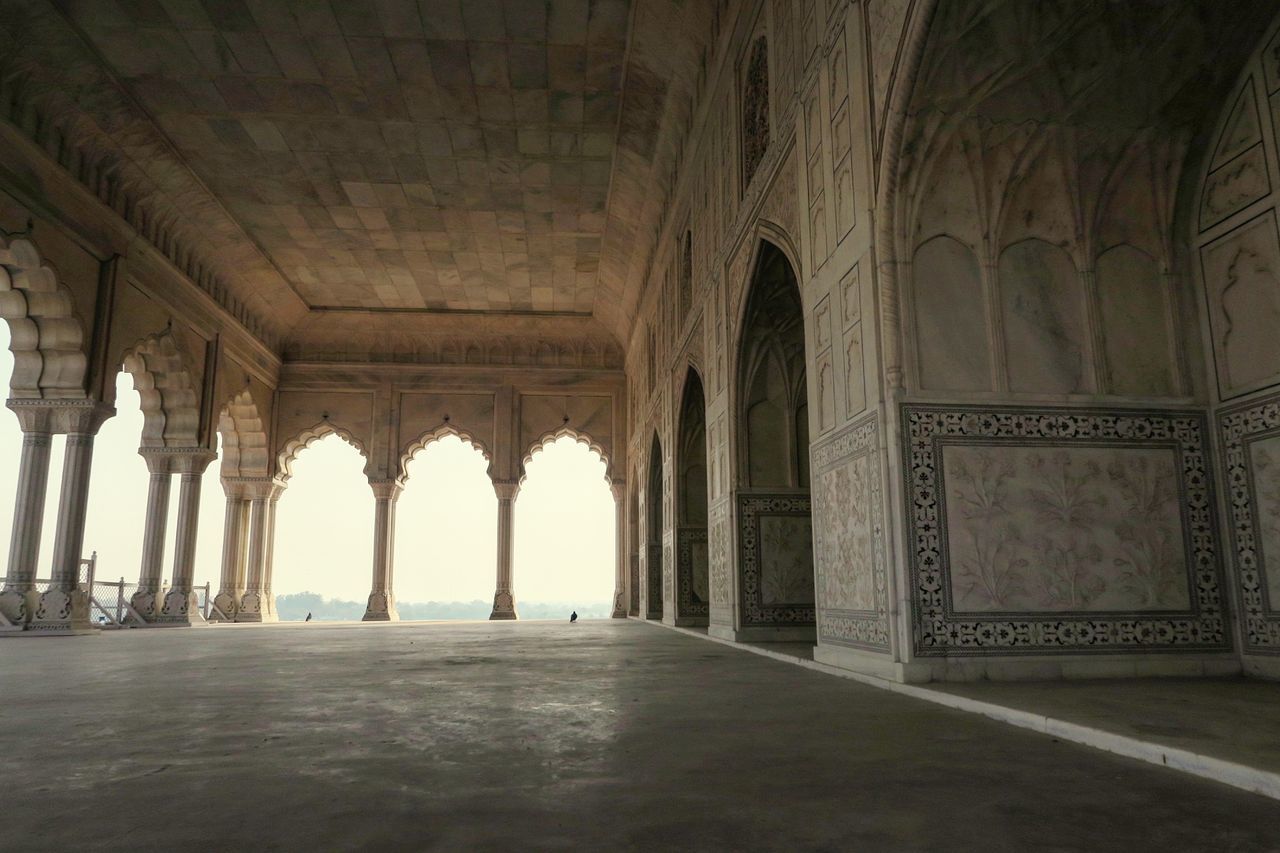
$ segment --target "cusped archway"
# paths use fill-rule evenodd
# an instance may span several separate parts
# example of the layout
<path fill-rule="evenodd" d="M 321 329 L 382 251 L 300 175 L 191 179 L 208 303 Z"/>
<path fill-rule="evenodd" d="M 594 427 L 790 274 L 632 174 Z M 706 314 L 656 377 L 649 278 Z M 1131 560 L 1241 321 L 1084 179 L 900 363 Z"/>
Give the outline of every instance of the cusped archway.
<path fill-rule="evenodd" d="M 59 281 L 56 272 L 44 262 L 34 244 L 22 238 L 6 241 L 0 236 L 0 315 L 10 327 L 14 364 L 8 395 L 14 399 L 80 399 L 86 396 L 84 387 L 87 364 L 84 327 L 77 316 L 72 291 Z"/>

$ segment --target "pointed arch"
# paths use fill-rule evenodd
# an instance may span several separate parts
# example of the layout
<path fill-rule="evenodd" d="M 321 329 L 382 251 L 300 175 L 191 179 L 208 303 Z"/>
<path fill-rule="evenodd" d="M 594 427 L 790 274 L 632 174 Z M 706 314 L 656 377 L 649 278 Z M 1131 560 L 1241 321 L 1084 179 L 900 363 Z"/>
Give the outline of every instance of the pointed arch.
<path fill-rule="evenodd" d="M 526 477 L 525 471 L 535 454 L 542 451 L 545 447 L 563 437 L 568 437 L 585 446 L 600 457 L 605 466 L 604 478 L 607 482 L 611 482 L 612 463 L 608 454 L 604 447 L 589 434 L 566 425 L 557 429 L 544 433 L 527 447 L 522 457 L 520 469 L 520 482 L 523 483 Z"/>
<path fill-rule="evenodd" d="M 143 339 L 125 351 L 120 366 L 132 377 L 134 388 L 139 393 L 144 421 L 140 447 L 199 447 L 200 397 L 185 356 L 178 347 L 171 331 L 167 330 Z"/>
<path fill-rule="evenodd" d="M 283 444 L 277 459 L 277 476 L 286 482 L 292 475 L 292 466 L 298 455 L 304 450 L 328 435 L 335 435 L 353 447 L 366 461 L 366 473 L 367 475 L 368 452 L 365 446 L 349 431 L 332 423 L 326 419 L 301 431 Z"/>
<path fill-rule="evenodd" d="M 404 486 L 408 481 L 407 467 L 417 454 L 436 441 L 450 435 L 455 436 L 481 453 L 488 466 L 486 473 L 492 478 L 492 468 L 493 456 L 486 444 L 472 433 L 448 423 L 443 424 L 423 432 L 404 447 L 399 458 L 397 480 Z"/>
<path fill-rule="evenodd" d="M 220 410 L 218 429 L 222 439 L 222 458 L 221 473 L 223 477 L 269 477 L 269 454 L 266 430 L 256 402 L 246 388 L 238 393 Z"/>
<path fill-rule="evenodd" d="M 664 526 L 663 513 L 665 485 L 663 449 L 658 433 L 653 431 L 647 463 L 644 516 L 646 551 L 646 608 L 645 617 L 649 619 L 662 619 L 664 599 L 663 592 L 664 571 L 663 560 L 663 530 Z"/>
<path fill-rule="evenodd" d="M 86 397 L 84 386 L 88 362 L 86 353 L 84 328 L 75 310 L 74 299 L 68 287 L 58 280 L 55 270 L 43 261 L 34 244 L 21 238 L 7 242 L 0 235 L 0 315 L 10 327 L 14 366 L 8 395 L 15 399 L 82 399 Z"/>

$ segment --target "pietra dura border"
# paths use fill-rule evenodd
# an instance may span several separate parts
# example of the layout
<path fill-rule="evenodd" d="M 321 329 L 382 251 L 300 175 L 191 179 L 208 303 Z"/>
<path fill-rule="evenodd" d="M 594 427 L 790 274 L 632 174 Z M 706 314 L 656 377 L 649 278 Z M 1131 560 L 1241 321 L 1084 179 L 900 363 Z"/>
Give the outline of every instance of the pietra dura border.
<path fill-rule="evenodd" d="M 742 622 L 743 627 L 791 627 L 815 625 L 815 605 L 811 603 L 789 603 L 766 605 L 763 601 L 760 572 L 761 548 L 760 522 L 763 517 L 774 516 L 802 517 L 811 522 L 811 501 L 809 495 L 795 492 L 774 494 L 758 492 L 746 492 L 738 494 L 739 526 L 739 540 Z"/>
<path fill-rule="evenodd" d="M 908 554 L 912 604 L 914 652 L 919 656 L 1094 654 L 1153 652 L 1228 651 L 1232 648 L 1224 610 L 1212 486 L 1209 474 L 1206 416 L 1198 411 L 985 407 L 904 404 L 902 408 Z M 950 607 L 950 566 L 941 464 L 945 444 L 1069 449 L 1094 447 L 1174 450 L 1179 463 L 1179 500 L 1191 582 L 1191 608 L 1184 612 L 1012 612 L 957 615 Z"/>
<path fill-rule="evenodd" d="M 1249 448 L 1253 442 L 1280 435 L 1280 394 L 1273 394 L 1265 398 L 1218 411 L 1218 423 L 1224 458 L 1223 466 L 1228 497 L 1232 551 L 1241 596 L 1244 651 L 1249 653 L 1280 654 L 1280 611 L 1270 598 L 1266 581 L 1268 568 L 1260 539 L 1256 483 Z"/>
<path fill-rule="evenodd" d="M 676 553 L 678 582 L 677 587 L 677 615 L 682 616 L 691 616 L 695 617 L 710 616 L 710 601 L 694 602 L 692 589 L 693 559 L 693 545 L 697 543 L 708 543 L 708 529 L 704 527 L 680 527 L 677 533 L 678 542 Z"/>
<path fill-rule="evenodd" d="M 827 473 L 860 457 L 868 457 L 869 493 L 873 563 L 873 582 L 876 599 L 876 610 L 820 609 L 819 636 L 822 642 L 880 652 L 890 652 L 890 624 L 887 606 L 887 558 L 884 534 L 883 493 L 879 447 L 879 414 L 872 414 L 816 444 L 813 450 L 813 473 L 811 478 L 815 499 L 821 499 L 821 490 L 816 486 Z M 823 556 L 817 551 L 820 547 L 815 534 L 815 564 L 819 567 L 818 590 L 822 587 Z"/>

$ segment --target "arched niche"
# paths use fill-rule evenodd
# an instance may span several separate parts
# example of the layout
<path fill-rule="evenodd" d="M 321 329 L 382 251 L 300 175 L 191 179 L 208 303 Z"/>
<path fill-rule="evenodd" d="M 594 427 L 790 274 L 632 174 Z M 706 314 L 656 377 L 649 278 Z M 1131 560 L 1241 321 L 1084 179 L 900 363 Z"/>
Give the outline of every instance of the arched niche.
<path fill-rule="evenodd" d="M 912 316 L 918 380 L 921 387 L 927 390 L 991 390 L 992 384 L 987 309 L 983 285 L 976 255 L 970 247 L 948 235 L 940 235 L 927 240 L 915 249 L 912 266 Z"/>
<path fill-rule="evenodd" d="M 708 479 L 705 396 L 701 379 L 697 371 L 690 365 L 685 380 L 677 430 L 676 457 L 676 624 L 705 624 L 709 616 L 710 594 L 708 539 Z"/>
<path fill-rule="evenodd" d="M 122 369 L 129 374 L 140 397 L 143 416 L 143 429 L 140 446 L 146 448 L 198 447 L 200 440 L 200 398 L 189 368 L 171 333 L 166 331 L 146 338 L 126 351 L 122 361 Z"/>
<path fill-rule="evenodd" d="M 664 490 L 663 449 L 655 431 L 650 447 L 645 496 L 646 585 L 647 589 L 646 604 L 646 617 L 650 619 L 661 619 L 663 614 L 663 500 Z"/>
<path fill-rule="evenodd" d="M 1070 255 L 1061 247 L 1040 239 L 1025 239 L 1006 247 L 1000 254 L 998 265 L 1000 303 L 1009 389 L 1015 392 L 1046 393 L 1091 393 L 1095 386 L 1083 284 Z"/>
<path fill-rule="evenodd" d="M 14 356 L 14 366 L 8 395 L 14 399 L 82 399 L 86 396 L 84 386 L 87 367 L 84 329 L 76 313 L 70 289 L 60 282 L 54 269 L 44 262 L 35 246 L 25 238 L 6 241 L 0 236 L 0 317 L 8 323 L 11 333 L 10 348 Z"/>
<path fill-rule="evenodd" d="M 767 241 L 761 242 L 747 298 L 738 349 L 738 410 L 740 483 L 752 487 L 808 488 L 808 413 L 803 312 L 799 289 L 792 266 L 780 249 Z"/>
<path fill-rule="evenodd" d="M 739 622 L 744 638 L 754 635 L 812 640 L 815 621 L 813 552 L 809 487 L 809 426 L 803 305 L 793 267 L 779 248 L 764 240 L 760 246 L 747 297 L 738 345 L 735 424 L 738 466 L 737 490 Z"/>

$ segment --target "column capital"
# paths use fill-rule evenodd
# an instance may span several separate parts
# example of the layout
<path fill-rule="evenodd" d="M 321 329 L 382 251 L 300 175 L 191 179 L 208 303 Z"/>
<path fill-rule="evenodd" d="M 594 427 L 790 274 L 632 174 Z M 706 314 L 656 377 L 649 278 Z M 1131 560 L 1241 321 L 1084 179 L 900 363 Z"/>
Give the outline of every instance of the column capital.
<path fill-rule="evenodd" d="M 8 399 L 6 405 L 17 416 L 21 430 L 30 433 L 59 434 L 82 434 L 95 435 L 103 423 L 116 413 L 114 407 L 92 399 L 66 400 L 32 399 Z"/>
<path fill-rule="evenodd" d="M 216 452 L 203 448 L 140 447 L 138 453 L 146 461 L 149 472 L 160 474 L 202 474 L 207 467 L 216 457 Z"/>
<path fill-rule="evenodd" d="M 398 479 L 370 479 L 369 484 L 375 500 L 397 500 L 402 491 L 403 485 Z"/>
<path fill-rule="evenodd" d="M 620 503 L 625 500 L 626 481 L 623 479 L 612 479 L 610 482 L 610 489 L 615 501 Z"/>
<path fill-rule="evenodd" d="M 492 481 L 495 492 L 499 500 L 506 500 L 510 501 L 515 499 L 520 488 L 520 482 L 517 480 L 502 480 L 496 479 Z"/>
<path fill-rule="evenodd" d="M 288 486 L 285 481 L 275 477 L 222 477 L 221 481 L 225 492 L 228 498 L 247 500 L 277 500 Z"/>

